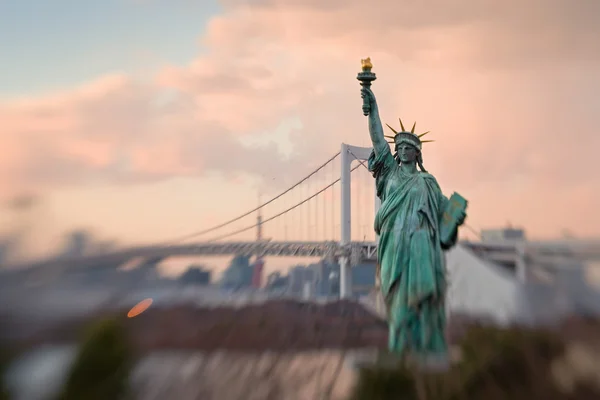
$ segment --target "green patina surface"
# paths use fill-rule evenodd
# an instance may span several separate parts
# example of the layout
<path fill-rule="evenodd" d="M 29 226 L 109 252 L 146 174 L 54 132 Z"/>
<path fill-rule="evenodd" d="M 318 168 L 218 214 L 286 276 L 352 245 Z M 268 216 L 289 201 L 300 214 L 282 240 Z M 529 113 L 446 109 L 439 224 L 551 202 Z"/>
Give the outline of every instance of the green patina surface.
<path fill-rule="evenodd" d="M 381 200 L 381 206 L 375 218 L 374 229 L 379 236 L 378 257 L 381 289 L 386 302 L 389 327 L 389 349 L 394 353 L 445 354 L 447 350 L 445 335 L 446 316 L 445 311 L 446 279 L 444 251 L 452 247 L 456 241 L 458 228 L 465 220 L 466 200 L 456 193 L 449 200 L 442 192 L 434 176 L 428 173 L 423 166 L 421 137 L 426 134 L 418 135 L 414 133 L 415 126 L 408 132 L 400 120 L 401 130 L 397 131 L 391 128 L 395 135 L 386 137 L 393 139 L 394 154 L 385 138 L 376 100 L 369 83 L 362 88 L 363 111 L 368 110 L 369 130 L 373 145 L 373 151 L 368 161 L 369 168 L 376 180 L 377 195 Z"/>

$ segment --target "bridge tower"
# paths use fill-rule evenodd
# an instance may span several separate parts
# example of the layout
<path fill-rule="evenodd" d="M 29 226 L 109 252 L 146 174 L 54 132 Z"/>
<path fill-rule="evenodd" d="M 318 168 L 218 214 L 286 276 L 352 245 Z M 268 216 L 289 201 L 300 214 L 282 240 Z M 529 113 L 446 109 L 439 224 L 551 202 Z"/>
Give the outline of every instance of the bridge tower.
<path fill-rule="evenodd" d="M 257 200 L 259 208 L 258 207 L 257 214 L 257 221 L 256 228 L 257 226 L 256 237 L 256 241 L 259 242 L 263 240 L 263 233 L 262 228 L 263 230 L 262 223 L 263 225 L 262 211 L 262 207 L 260 207 L 261 203 L 261 195 L 259 191 Z"/>
<path fill-rule="evenodd" d="M 259 289 L 262 285 L 262 278 L 264 265 L 264 261 L 259 253 L 254 263 L 254 269 L 252 279 L 252 287 Z M 263 239 L 262 222 L 263 221 L 261 209 L 259 207 L 257 217 L 257 224 L 256 241 L 260 243 Z M 260 194 L 259 196 L 259 204 L 260 202 Z"/>
<path fill-rule="evenodd" d="M 340 239 L 340 244 L 343 248 L 348 247 L 351 243 L 351 167 L 353 161 L 362 162 L 368 160 L 372 148 L 359 147 L 341 143 L 341 175 L 340 179 L 341 193 L 341 221 L 340 225 L 341 231 Z M 351 297 L 352 293 L 352 279 L 350 258 L 347 253 L 339 259 L 340 267 L 340 298 L 346 298 Z M 377 212 L 380 202 L 375 194 L 375 212 Z"/>

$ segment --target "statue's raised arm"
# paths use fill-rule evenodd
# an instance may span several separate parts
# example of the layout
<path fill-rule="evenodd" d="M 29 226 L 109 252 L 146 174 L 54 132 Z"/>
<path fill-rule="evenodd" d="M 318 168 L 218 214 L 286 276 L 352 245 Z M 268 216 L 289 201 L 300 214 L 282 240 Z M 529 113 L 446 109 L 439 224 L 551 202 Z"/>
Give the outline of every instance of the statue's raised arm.
<path fill-rule="evenodd" d="M 358 74 L 357 79 L 362 83 L 361 96 L 363 99 L 363 111 L 364 115 L 369 117 L 369 131 L 374 150 L 377 155 L 390 150 L 387 142 L 384 136 L 383 128 L 379 114 L 377 102 L 375 96 L 370 88 L 371 84 L 376 78 L 375 74 L 371 72 L 372 66 L 370 59 L 368 58 L 360 61 L 362 62 L 362 71 Z"/>
<path fill-rule="evenodd" d="M 379 114 L 377 103 L 376 99 L 371 89 L 363 87 L 361 90 L 361 95 L 365 100 L 369 106 L 368 123 L 370 137 L 376 154 L 378 155 L 384 152 L 390 152 L 389 146 L 384 136 L 383 128 Z"/>

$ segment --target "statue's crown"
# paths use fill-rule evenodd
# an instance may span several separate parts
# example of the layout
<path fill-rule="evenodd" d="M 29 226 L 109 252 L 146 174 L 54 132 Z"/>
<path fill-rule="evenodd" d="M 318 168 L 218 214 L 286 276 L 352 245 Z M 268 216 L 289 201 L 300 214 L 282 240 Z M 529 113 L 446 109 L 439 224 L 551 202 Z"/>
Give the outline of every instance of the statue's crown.
<path fill-rule="evenodd" d="M 410 132 L 405 129 L 401 120 L 399 119 L 401 130 L 400 132 L 397 131 L 388 124 L 386 124 L 389 129 L 393 131 L 395 135 L 391 136 L 385 135 L 386 139 L 387 138 L 393 139 L 393 141 L 388 141 L 388 143 L 393 143 L 396 147 L 401 143 L 407 143 L 412 145 L 421 150 L 423 143 L 433 142 L 433 140 L 421 140 L 421 136 L 422 137 L 429 133 L 429 131 L 418 135 L 414 133 L 416 125 L 416 121 L 410 131 Z"/>

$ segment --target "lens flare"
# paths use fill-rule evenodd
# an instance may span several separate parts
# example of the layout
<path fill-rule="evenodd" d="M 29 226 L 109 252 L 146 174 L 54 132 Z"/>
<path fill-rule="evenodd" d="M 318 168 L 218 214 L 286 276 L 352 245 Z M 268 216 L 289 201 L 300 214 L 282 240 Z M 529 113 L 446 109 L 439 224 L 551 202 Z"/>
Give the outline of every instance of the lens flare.
<path fill-rule="evenodd" d="M 129 318 L 133 318 L 139 315 L 144 312 L 150 307 L 153 302 L 152 298 L 148 298 L 143 300 L 137 304 L 127 313 L 127 317 Z"/>

